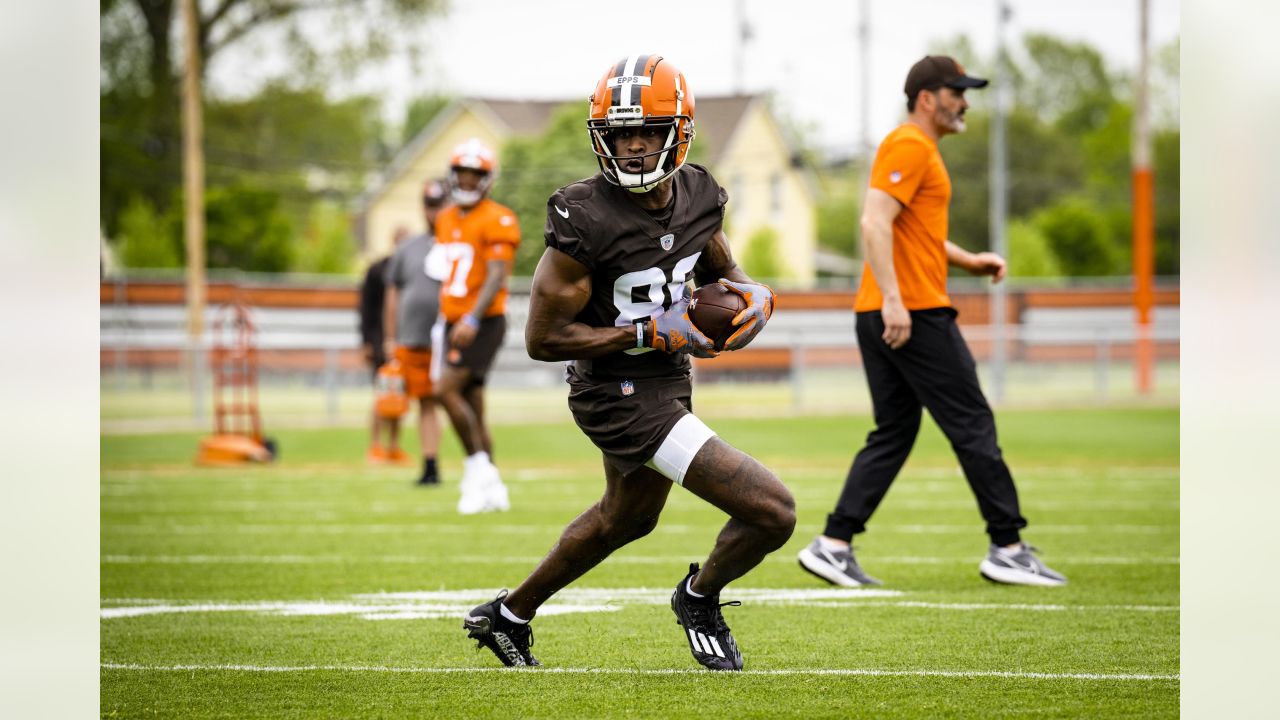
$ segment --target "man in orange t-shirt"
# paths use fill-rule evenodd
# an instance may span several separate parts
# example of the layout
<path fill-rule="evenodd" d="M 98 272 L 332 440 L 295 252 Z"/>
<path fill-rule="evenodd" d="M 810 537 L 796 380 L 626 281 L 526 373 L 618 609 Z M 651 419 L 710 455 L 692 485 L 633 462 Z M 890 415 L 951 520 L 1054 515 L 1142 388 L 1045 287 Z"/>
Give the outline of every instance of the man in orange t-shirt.
<path fill-rule="evenodd" d="M 509 509 L 508 493 L 492 460 L 492 442 L 484 417 L 484 381 L 505 335 L 507 288 L 515 253 L 520 240 L 518 220 L 511 210 L 487 197 L 498 168 L 492 151 L 474 138 L 455 148 L 450 159 L 450 193 L 454 204 L 437 217 L 438 262 L 444 267 L 440 301 L 440 314 L 445 324 L 446 351 L 438 385 L 439 397 L 466 452 L 458 511 L 464 514 Z"/>
<path fill-rule="evenodd" d="M 925 407 L 949 439 L 977 500 L 991 543 L 979 572 L 990 581 L 1013 584 L 1051 586 L 1066 584 L 1066 578 L 1046 566 L 1021 539 L 1019 531 L 1028 524 L 1021 514 L 1016 487 L 998 445 L 993 413 L 978 383 L 975 362 L 956 325 L 946 286 L 948 264 L 1000 281 L 1007 271 L 1004 259 L 992 252 L 971 253 L 948 241 L 948 210 L 952 186 L 936 144 L 943 135 L 964 132 L 965 89 L 986 87 L 987 80 L 968 76 L 958 62 L 946 56 L 927 56 L 912 66 L 905 83 L 909 118 L 882 141 L 873 164 L 861 222 L 865 264 L 855 303 L 857 336 L 873 404 L 876 426 L 853 462 L 835 510 L 828 517 L 825 532 L 798 554 L 801 567 L 833 584 L 845 586 L 880 584 L 858 566 L 850 544 L 853 534 L 861 533 L 911 452 Z"/>

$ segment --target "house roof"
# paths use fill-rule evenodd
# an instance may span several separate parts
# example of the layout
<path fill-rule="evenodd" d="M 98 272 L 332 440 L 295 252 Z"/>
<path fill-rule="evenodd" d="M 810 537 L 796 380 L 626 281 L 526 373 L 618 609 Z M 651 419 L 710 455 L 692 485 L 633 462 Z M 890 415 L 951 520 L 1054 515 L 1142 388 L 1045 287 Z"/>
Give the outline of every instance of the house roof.
<path fill-rule="evenodd" d="M 750 105 L 763 97 L 756 95 L 735 95 L 722 97 L 697 97 L 695 109 L 695 127 L 697 131 L 697 140 L 705 144 L 706 156 L 710 165 L 717 164 Z"/>
<path fill-rule="evenodd" d="M 470 98 L 471 102 L 483 105 L 516 136 L 528 136 L 540 134 L 547 126 L 553 114 L 559 107 L 573 101 L 565 100 L 542 101 L 478 98 Z"/>

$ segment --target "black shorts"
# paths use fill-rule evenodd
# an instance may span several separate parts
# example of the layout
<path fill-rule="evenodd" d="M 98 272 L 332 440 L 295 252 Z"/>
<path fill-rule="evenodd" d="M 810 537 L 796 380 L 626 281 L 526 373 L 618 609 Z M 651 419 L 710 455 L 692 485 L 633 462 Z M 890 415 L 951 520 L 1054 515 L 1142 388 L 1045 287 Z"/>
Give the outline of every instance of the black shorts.
<path fill-rule="evenodd" d="M 570 367 L 568 374 L 570 389 L 568 404 L 577 425 L 604 454 L 606 460 L 624 475 L 631 473 L 653 458 L 675 424 L 685 416 L 692 413 L 690 376 L 686 374 L 629 381 L 617 380 L 586 380 Z"/>
<path fill-rule="evenodd" d="M 450 347 L 445 357 L 447 364 L 452 367 L 463 367 L 471 371 L 472 381 L 483 382 L 502 344 L 506 329 L 506 319 L 504 314 L 482 318 L 472 344 L 466 348 L 460 349 Z M 455 323 L 447 323 L 445 330 L 445 342 L 447 343 Z"/>

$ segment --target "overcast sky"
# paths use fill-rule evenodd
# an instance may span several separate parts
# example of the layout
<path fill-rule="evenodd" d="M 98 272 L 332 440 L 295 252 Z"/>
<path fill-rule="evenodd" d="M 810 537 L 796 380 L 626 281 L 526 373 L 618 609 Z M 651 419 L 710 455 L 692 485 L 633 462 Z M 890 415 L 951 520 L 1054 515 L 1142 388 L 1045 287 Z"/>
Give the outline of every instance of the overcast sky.
<path fill-rule="evenodd" d="M 861 76 L 857 38 L 859 0 L 826 1 L 802 0 L 686 0 L 682 2 L 610 3 L 587 0 L 454 0 L 448 15 L 429 24 L 418 38 L 423 55 L 416 70 L 404 55 L 336 91 L 365 91 L 384 95 L 389 119 L 398 123 L 409 98 L 428 93 L 538 99 L 585 99 L 606 67 L 630 53 L 659 53 L 683 70 L 696 95 L 719 95 L 734 92 L 735 10 L 740 1 L 753 34 L 746 46 L 742 85 L 746 92 L 774 92 L 782 111 L 814 131 L 813 141 L 829 149 L 852 148 L 860 135 Z M 902 83 L 909 66 L 934 44 L 967 34 L 977 53 L 990 58 L 996 43 L 996 0 L 869 0 L 871 36 L 869 71 L 870 135 L 874 143 L 902 119 L 903 107 Z M 1009 0 L 1013 13 L 1006 37 L 1011 41 L 1030 31 L 1046 32 L 1069 39 L 1086 41 L 1101 50 L 1112 68 L 1132 72 L 1138 57 L 1138 0 Z M 219 58 L 210 69 L 210 80 L 216 91 L 245 92 L 274 68 L 246 43 L 245 50 Z M 1150 0 L 1153 50 L 1180 35 L 1180 0 Z M 975 106 L 989 101 L 985 93 L 973 93 Z"/>

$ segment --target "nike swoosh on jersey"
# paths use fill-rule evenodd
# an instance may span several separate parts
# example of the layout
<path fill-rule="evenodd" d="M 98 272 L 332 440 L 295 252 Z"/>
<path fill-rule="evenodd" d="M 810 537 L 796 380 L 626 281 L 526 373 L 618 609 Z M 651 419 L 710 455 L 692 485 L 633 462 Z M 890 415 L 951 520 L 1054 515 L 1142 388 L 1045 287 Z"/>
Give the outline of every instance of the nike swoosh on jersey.
<path fill-rule="evenodd" d="M 562 209 L 558 206 L 553 206 L 559 215 L 566 219 L 569 217 L 569 213 L 567 209 Z"/>

